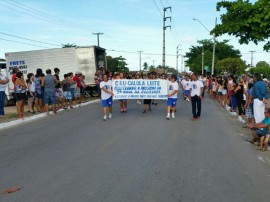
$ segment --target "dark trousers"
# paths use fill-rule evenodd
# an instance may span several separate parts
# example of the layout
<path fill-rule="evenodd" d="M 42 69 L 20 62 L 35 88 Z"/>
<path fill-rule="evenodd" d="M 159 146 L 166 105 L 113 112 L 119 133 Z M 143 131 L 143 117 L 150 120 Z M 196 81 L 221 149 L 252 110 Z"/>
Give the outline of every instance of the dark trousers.
<path fill-rule="evenodd" d="M 5 91 L 0 91 L 0 115 L 5 115 L 4 109 L 5 99 Z"/>
<path fill-rule="evenodd" d="M 196 95 L 197 96 L 191 97 L 192 108 L 193 118 L 199 118 L 201 115 L 201 101 L 200 97 Z"/>
<path fill-rule="evenodd" d="M 239 115 L 244 115 L 245 113 L 244 107 L 245 103 L 246 102 L 242 99 L 244 98 L 236 98 L 236 101 L 239 112 Z"/>

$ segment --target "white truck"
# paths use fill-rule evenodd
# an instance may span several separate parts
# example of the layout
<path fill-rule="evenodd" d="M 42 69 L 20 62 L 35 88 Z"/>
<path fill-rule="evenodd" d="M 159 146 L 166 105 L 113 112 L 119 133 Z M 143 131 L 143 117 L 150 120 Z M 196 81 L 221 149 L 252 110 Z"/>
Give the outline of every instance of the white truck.
<path fill-rule="evenodd" d="M 40 50 L 17 52 L 5 53 L 6 61 L 6 74 L 10 80 L 7 91 L 6 95 L 7 101 L 13 100 L 13 90 L 14 86 L 12 82 L 12 72 L 14 68 L 19 68 L 21 72 L 23 72 L 25 79 L 28 73 L 36 73 L 36 69 L 41 68 L 45 74 L 46 69 L 51 69 L 53 73 L 54 68 L 60 68 L 60 80 L 64 80 L 64 74 L 72 72 L 80 72 L 86 77 L 85 81 L 87 86 L 87 91 L 92 91 L 93 87 L 95 84 L 94 79 L 96 71 L 101 68 L 106 69 L 106 50 L 100 47 L 94 46 L 87 46 L 85 47 L 79 47 L 61 48 Z"/>

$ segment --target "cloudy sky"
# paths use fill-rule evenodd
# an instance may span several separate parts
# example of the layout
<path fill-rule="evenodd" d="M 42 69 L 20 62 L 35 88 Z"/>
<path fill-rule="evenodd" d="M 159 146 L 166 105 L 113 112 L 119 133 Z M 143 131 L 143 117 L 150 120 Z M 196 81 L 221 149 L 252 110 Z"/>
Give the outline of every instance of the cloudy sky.
<path fill-rule="evenodd" d="M 1 15 L 0 20 L 1 25 L 0 30 L 0 58 L 4 58 L 4 53 L 40 49 L 61 47 L 60 44 L 73 43 L 80 46 L 91 45 L 96 45 L 97 41 L 96 36 L 92 36 L 92 32 L 104 32 L 100 39 L 101 47 L 108 49 L 108 55 L 117 56 L 121 55 L 126 58 L 131 70 L 139 70 L 139 55 L 135 52 L 143 50 L 142 62 L 158 65 L 162 63 L 162 11 L 164 6 L 172 6 L 172 13 L 168 12 L 167 15 L 172 17 L 172 23 L 168 22 L 172 27 L 172 31 L 167 30 L 167 65 L 174 67 L 176 66 L 176 46 L 182 43 L 182 53 L 187 52 L 192 45 L 196 45 L 197 40 L 212 38 L 207 30 L 192 18 L 198 18 L 210 31 L 214 26 L 216 16 L 219 22 L 220 13 L 216 11 L 216 6 L 217 0 L 76 0 L 60 0 L 56 1 L 50 0 L 0 0 L 0 11 Z M 269 53 L 263 53 L 263 43 L 257 46 L 253 44 L 245 45 L 239 45 L 238 41 L 234 37 L 228 36 L 223 36 L 217 40 L 230 39 L 229 43 L 242 52 L 243 58 L 249 65 L 251 58 L 249 51 L 257 51 L 254 55 L 254 63 L 263 60 L 270 62 Z M 17 36 L 37 41 L 44 42 L 50 44 L 44 44 L 10 36 L 9 35 Z"/>

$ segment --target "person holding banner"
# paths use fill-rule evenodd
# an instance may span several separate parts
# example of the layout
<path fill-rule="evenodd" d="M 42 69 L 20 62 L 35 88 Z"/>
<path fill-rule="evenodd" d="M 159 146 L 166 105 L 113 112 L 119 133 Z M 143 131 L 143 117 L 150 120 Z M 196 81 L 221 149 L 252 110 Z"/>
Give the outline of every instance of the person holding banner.
<path fill-rule="evenodd" d="M 120 103 L 121 113 L 127 113 L 127 99 L 123 99 L 119 100 Z M 121 80 L 126 79 L 124 77 L 124 73 L 120 73 L 119 75 L 119 79 L 123 79 Z"/>
<path fill-rule="evenodd" d="M 171 81 L 169 82 L 168 93 L 167 98 L 168 96 L 167 105 L 167 120 L 174 119 L 175 119 L 175 112 L 177 100 L 178 96 L 179 86 L 178 84 L 176 75 L 172 75 L 171 77 Z"/>
<path fill-rule="evenodd" d="M 112 91 L 112 82 L 108 80 L 108 79 L 107 75 L 103 75 L 103 81 L 100 83 L 101 95 L 102 104 L 103 108 L 104 116 L 103 120 L 106 121 L 108 117 L 110 120 L 112 117 L 112 96 L 114 95 Z M 109 108 L 109 115 L 107 118 L 107 108 Z"/>

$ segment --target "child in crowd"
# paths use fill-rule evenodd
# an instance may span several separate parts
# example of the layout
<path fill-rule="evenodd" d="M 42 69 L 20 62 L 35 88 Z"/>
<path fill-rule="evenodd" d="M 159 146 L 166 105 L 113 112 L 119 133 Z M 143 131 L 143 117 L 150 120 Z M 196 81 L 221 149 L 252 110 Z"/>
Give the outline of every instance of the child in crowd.
<path fill-rule="evenodd" d="M 64 81 L 62 83 L 63 92 L 65 100 L 65 107 L 66 105 L 65 109 L 68 109 L 68 104 L 71 110 L 72 108 L 73 110 L 72 94 L 70 90 L 70 88 L 73 83 L 73 82 L 70 77 L 69 74 L 65 74 L 64 77 Z"/>
<path fill-rule="evenodd" d="M 269 124 L 266 128 L 268 132 L 268 134 L 266 135 L 261 137 L 260 140 L 260 145 L 258 149 L 259 150 L 263 152 L 267 151 L 268 150 L 268 146 L 270 137 L 270 126 Z"/>

